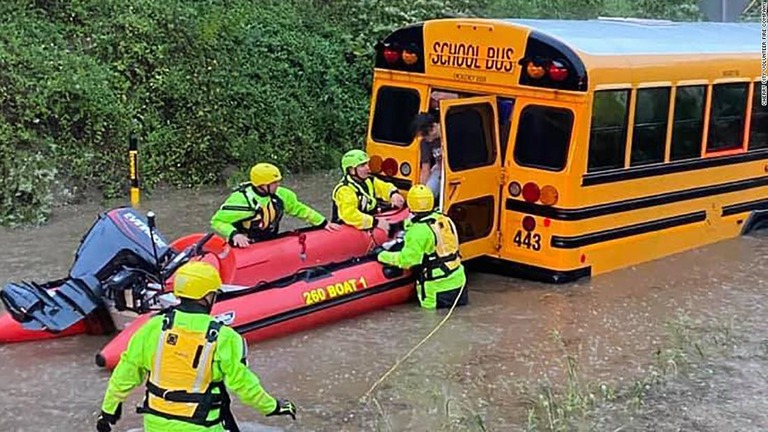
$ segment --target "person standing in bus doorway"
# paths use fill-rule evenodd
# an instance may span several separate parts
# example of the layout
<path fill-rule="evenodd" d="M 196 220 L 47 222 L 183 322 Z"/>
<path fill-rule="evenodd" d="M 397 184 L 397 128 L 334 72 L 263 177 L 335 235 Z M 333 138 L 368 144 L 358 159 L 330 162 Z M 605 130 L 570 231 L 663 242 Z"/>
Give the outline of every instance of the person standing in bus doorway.
<path fill-rule="evenodd" d="M 379 200 L 390 203 L 394 208 L 402 208 L 406 201 L 393 184 L 370 175 L 369 156 L 363 150 L 353 149 L 344 154 L 341 161 L 341 165 L 344 176 L 334 189 L 332 195 L 333 202 L 332 221 L 353 226 L 360 230 L 380 228 L 388 232 L 390 227 L 388 221 L 374 216 L 377 210 Z"/>
<path fill-rule="evenodd" d="M 454 303 L 460 306 L 468 304 L 468 294 L 466 288 L 466 277 L 459 251 L 459 241 L 455 225 L 446 215 L 434 210 L 434 196 L 426 185 L 416 185 L 409 190 L 406 203 L 413 214 L 413 219 L 406 221 L 404 241 L 401 250 L 397 252 L 387 251 L 380 252 L 377 257 L 379 262 L 405 269 L 420 265 L 416 288 L 421 307 L 428 309 L 450 308 Z"/>
<path fill-rule="evenodd" d="M 440 126 L 435 115 L 428 113 L 420 113 L 413 119 L 413 128 L 416 134 L 420 139 L 420 166 L 419 183 L 424 184 L 430 189 L 439 202 L 441 190 L 442 168 L 442 144 Z"/>
<path fill-rule="evenodd" d="M 267 163 L 258 163 L 250 169 L 250 183 L 243 183 L 229 196 L 212 218 L 210 224 L 214 232 L 226 239 L 230 245 L 243 248 L 248 246 L 253 241 L 267 240 L 278 235 L 280 222 L 284 214 L 301 219 L 314 226 L 322 227 L 330 231 L 336 231 L 340 228 L 338 224 L 329 221 L 320 213 L 298 200 L 297 195 L 291 190 L 280 185 L 282 178 L 280 170 L 274 165 Z"/>
<path fill-rule="evenodd" d="M 288 415 L 295 420 L 296 408 L 291 401 L 275 399 L 264 390 L 257 375 L 248 368 L 246 342 L 235 330 L 214 320 L 210 314 L 216 295 L 222 284 L 219 273 L 211 264 L 203 262 L 190 262 L 180 267 L 175 276 L 173 292 L 180 300 L 180 305 L 150 319 L 133 336 L 110 378 L 97 423 L 97 432 L 110 432 L 121 416 L 123 402 L 134 388 L 146 381 L 146 391 L 143 405 L 136 410 L 144 416 L 144 430 L 148 432 L 171 431 L 204 431 L 208 432 L 239 431 L 230 410 L 230 401 L 227 390 L 231 390 L 247 405 L 267 416 Z"/>

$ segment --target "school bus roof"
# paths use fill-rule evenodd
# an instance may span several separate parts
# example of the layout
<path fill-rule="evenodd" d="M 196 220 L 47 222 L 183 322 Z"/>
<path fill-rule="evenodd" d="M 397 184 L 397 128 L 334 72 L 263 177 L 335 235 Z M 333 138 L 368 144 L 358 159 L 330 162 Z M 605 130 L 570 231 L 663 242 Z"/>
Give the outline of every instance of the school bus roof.
<path fill-rule="evenodd" d="M 617 85 L 670 85 L 674 83 L 700 81 L 716 82 L 753 80 L 760 75 L 761 28 L 759 23 L 673 22 L 669 21 L 625 19 L 567 20 L 453 18 L 427 21 L 398 29 L 377 45 L 376 69 L 429 75 L 430 79 L 471 82 L 475 85 L 522 86 L 581 92 Z M 558 57 L 570 70 L 563 81 L 533 79 L 522 72 L 521 62 Z M 384 51 L 396 52 L 403 46 L 423 47 L 422 55 L 412 64 L 384 59 Z"/>
<path fill-rule="evenodd" d="M 507 19 L 502 21 L 516 25 L 524 26 L 558 39 L 578 52 L 590 55 L 601 56 L 696 54 L 726 54 L 749 53 L 759 55 L 761 39 L 760 23 L 678 22 L 611 18 L 613 19 L 580 20 Z"/>

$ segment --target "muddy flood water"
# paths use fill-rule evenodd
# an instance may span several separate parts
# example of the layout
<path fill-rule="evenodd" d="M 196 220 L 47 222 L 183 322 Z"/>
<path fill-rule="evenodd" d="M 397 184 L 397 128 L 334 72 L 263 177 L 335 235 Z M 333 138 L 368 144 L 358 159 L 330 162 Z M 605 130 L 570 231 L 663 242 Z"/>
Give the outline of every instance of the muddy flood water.
<path fill-rule="evenodd" d="M 300 410 L 296 422 L 286 418 L 264 418 L 235 401 L 233 409 L 244 431 L 420 431 L 456 430 L 511 431 L 525 430 L 666 431 L 768 431 L 768 398 L 765 393 L 768 355 L 768 281 L 764 265 L 768 256 L 768 235 L 747 236 L 587 280 L 562 286 L 533 283 L 490 274 L 470 273 L 470 305 L 456 310 L 446 324 L 373 392 L 374 399 L 359 400 L 380 377 L 439 323 L 446 313 L 421 310 L 416 304 L 406 304 L 249 347 L 250 367 L 259 374 L 266 389 L 275 396 L 292 399 Z M 94 364 L 94 356 L 109 337 L 79 336 L 60 340 L 0 346 L 0 431 L 92 431 L 109 375 Z M 40 282 L 65 275 L 79 241 L 99 210 L 125 202 L 93 203 L 57 209 L 48 225 L 35 230 L 0 230 L 0 283 L 31 278 Z M 210 216 L 227 192 L 223 189 L 198 191 L 164 191 L 142 201 L 142 210 L 155 210 L 159 230 L 170 239 L 206 229 Z M 317 174 L 291 177 L 286 185 L 293 188 L 303 200 L 329 215 L 329 195 L 336 179 L 334 175 Z M 133 409 L 144 393 L 137 388 L 127 402 L 115 431 L 141 430 L 141 418 Z M 589 407 L 575 418 L 567 418 L 573 406 Z M 588 390 L 566 392 L 574 380 Z M 595 403 L 588 394 L 613 395 Z M 301 225 L 288 217 L 283 229 Z"/>

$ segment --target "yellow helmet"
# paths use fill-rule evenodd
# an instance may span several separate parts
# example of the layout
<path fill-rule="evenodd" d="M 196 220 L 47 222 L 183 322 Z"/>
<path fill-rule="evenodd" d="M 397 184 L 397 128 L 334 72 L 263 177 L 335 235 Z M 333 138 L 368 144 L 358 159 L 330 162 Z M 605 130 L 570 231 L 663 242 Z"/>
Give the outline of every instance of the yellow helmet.
<path fill-rule="evenodd" d="M 221 287 L 222 283 L 218 270 L 212 265 L 208 263 L 199 261 L 193 261 L 185 264 L 178 269 L 175 275 L 174 284 L 174 294 L 176 297 L 197 300 L 202 298 L 209 293 L 218 291 Z"/>
<path fill-rule="evenodd" d="M 407 198 L 407 204 L 410 210 L 417 213 L 431 211 L 434 207 L 434 196 L 430 189 L 426 186 L 421 184 L 416 184 L 408 191 Z"/>
<path fill-rule="evenodd" d="M 251 168 L 250 173 L 250 177 L 251 183 L 255 186 L 263 186 L 283 179 L 280 170 L 275 165 L 267 163 L 258 163 Z"/>

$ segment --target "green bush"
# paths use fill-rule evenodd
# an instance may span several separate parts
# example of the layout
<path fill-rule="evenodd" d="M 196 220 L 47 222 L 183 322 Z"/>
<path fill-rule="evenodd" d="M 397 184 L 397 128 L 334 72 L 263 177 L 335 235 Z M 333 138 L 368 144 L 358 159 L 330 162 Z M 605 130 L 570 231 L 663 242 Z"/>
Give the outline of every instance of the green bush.
<path fill-rule="evenodd" d="M 26 147 L 30 148 L 30 137 L 25 129 L 17 129 L 0 119 L 0 224 L 13 226 L 25 223 L 39 224 L 44 223 L 53 203 L 53 196 L 51 192 L 55 182 L 57 171 L 50 163 L 50 158 L 40 153 L 31 152 L 27 149 L 13 148 L 6 143 L 15 141 L 24 143 Z"/>
<path fill-rule="evenodd" d="M 362 145 L 367 123 L 373 49 L 375 42 L 397 27 L 426 19 L 453 16 L 588 18 L 603 14 L 698 19 L 694 0 L 222 0 L 215 2 L 180 0 L 7 0 L 0 3 L 0 167 L 3 175 L 0 181 L 0 224 L 44 221 L 53 203 L 62 203 L 88 189 L 98 189 L 107 197 L 125 193 L 127 186 L 127 142 L 131 131 L 136 131 L 140 144 L 140 161 L 143 184 L 150 189 L 158 184 L 188 187 L 227 181 L 223 173 L 242 170 L 258 160 L 270 161 L 292 171 L 334 167 L 343 151 Z"/>

